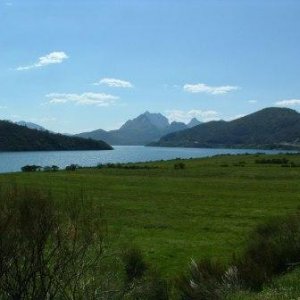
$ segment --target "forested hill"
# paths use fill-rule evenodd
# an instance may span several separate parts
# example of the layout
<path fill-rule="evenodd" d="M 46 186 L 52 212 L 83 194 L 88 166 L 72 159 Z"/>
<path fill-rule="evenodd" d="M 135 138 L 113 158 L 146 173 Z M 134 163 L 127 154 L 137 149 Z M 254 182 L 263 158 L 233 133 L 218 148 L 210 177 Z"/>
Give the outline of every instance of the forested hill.
<path fill-rule="evenodd" d="M 32 151 L 79 150 L 110 150 L 113 148 L 106 143 L 102 141 L 98 141 L 76 137 L 71 137 L 59 134 L 51 133 L 47 131 L 42 131 L 31 129 L 27 127 L 18 125 L 7 121 L 0 121 L 0 151 Z"/>
<path fill-rule="evenodd" d="M 164 136 L 156 143 L 150 145 L 160 146 L 181 147 L 206 147 L 210 148 L 215 147 L 248 148 L 283 149 L 300 149 L 300 114 L 294 110 L 286 108 L 282 108 L 270 107 L 229 122 L 221 121 L 215 121 L 204 123 L 189 129 L 169 134 Z"/>

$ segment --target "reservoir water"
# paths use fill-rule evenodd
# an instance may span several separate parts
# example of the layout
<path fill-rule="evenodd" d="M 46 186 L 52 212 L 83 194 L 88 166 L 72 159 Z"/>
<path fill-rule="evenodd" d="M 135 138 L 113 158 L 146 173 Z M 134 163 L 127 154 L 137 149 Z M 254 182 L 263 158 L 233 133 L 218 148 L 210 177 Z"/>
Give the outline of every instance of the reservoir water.
<path fill-rule="evenodd" d="M 46 166 L 56 165 L 64 169 L 67 165 L 76 164 L 83 166 L 95 166 L 100 163 L 117 163 L 138 162 L 142 162 L 160 160 L 166 160 L 178 158 L 195 158 L 206 157 L 221 154 L 231 154 L 254 153 L 260 152 L 274 154 L 282 152 L 278 150 L 266 150 L 244 149 L 214 149 L 192 148 L 177 148 L 155 147 L 133 146 L 114 146 L 114 150 L 110 151 L 52 151 L 30 152 L 0 152 L 0 173 L 15 172 L 20 171 L 21 167 L 28 165 L 38 165 L 43 167 Z"/>

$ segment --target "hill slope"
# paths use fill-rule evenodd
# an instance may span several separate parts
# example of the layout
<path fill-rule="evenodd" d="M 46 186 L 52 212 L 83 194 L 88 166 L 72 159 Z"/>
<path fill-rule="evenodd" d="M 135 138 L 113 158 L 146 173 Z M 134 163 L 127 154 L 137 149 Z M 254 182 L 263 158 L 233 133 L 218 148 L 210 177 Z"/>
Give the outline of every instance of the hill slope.
<path fill-rule="evenodd" d="M 25 126 L 21 126 L 7 121 L 0 121 L 0 151 L 41 151 L 64 150 L 110 150 L 113 148 L 106 143 L 102 141 L 97 141 L 84 139 L 76 137 L 70 137 L 59 134 L 54 134 L 47 131 L 43 131 L 31 129 Z"/>
<path fill-rule="evenodd" d="M 283 149 L 300 148 L 300 114 L 292 109 L 284 108 L 267 108 L 262 110 L 238 119 L 229 122 L 221 121 L 214 121 L 202 124 L 189 129 L 167 135 L 161 138 L 159 142 L 150 144 L 155 146 L 208 147 L 260 148 L 279 148 Z"/>
<path fill-rule="evenodd" d="M 122 126 L 117 130 L 106 131 L 101 129 L 89 132 L 80 133 L 76 136 L 98 140 L 104 140 L 110 144 L 119 145 L 145 145 L 153 141 L 158 141 L 163 135 L 188 128 L 188 125 L 180 122 L 172 122 L 171 125 L 166 117 L 159 113 L 154 113 L 146 112 L 131 120 L 129 120 Z M 196 118 L 191 125 L 197 122 Z"/>

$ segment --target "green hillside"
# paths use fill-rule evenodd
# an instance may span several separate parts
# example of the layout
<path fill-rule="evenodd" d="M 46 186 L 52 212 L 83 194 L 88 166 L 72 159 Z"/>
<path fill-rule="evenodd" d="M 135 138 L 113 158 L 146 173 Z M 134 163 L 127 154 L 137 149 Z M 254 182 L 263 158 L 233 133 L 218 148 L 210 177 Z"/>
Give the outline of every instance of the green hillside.
<path fill-rule="evenodd" d="M 45 131 L 35 130 L 6 121 L 0 121 L 0 151 L 41 151 L 64 150 L 112 150 L 112 147 L 106 143 L 102 141 L 97 141 L 75 137 L 71 137 L 59 134 L 49 133 L 51 132 Z"/>
<path fill-rule="evenodd" d="M 216 148 L 221 147 L 228 148 L 260 148 L 271 149 L 275 148 L 280 149 L 300 149 L 300 114 L 293 110 L 286 108 L 267 108 L 257 112 L 229 122 L 221 121 L 214 121 L 202 124 L 186 130 L 169 134 L 161 138 L 159 142 L 150 144 L 150 145 L 176 147 L 201 147 Z"/>

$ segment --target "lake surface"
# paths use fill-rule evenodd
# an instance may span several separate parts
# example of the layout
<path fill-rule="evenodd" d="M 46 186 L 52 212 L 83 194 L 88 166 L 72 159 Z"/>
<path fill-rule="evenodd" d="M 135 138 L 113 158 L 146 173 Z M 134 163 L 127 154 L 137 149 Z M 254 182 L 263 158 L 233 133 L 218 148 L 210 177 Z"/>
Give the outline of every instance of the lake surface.
<path fill-rule="evenodd" d="M 206 157 L 221 154 L 231 154 L 254 153 L 261 152 L 273 154 L 283 152 L 278 150 L 229 149 L 214 149 L 192 148 L 175 148 L 155 147 L 133 146 L 114 146 L 114 150 L 110 151 L 52 151 L 30 152 L 0 152 L 0 173 L 15 172 L 20 170 L 24 165 L 32 165 L 47 166 L 56 165 L 64 169 L 67 165 L 76 164 L 83 166 L 95 166 L 100 163 L 117 163 L 138 162 L 142 162 L 158 160 L 166 160 L 178 158 L 193 158 Z"/>

